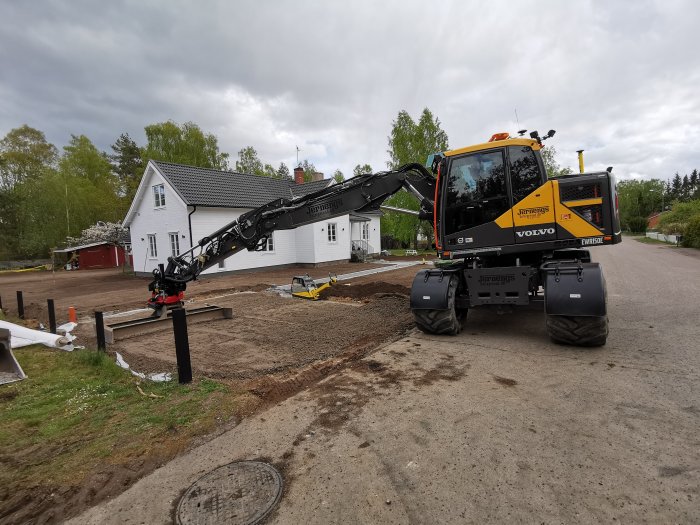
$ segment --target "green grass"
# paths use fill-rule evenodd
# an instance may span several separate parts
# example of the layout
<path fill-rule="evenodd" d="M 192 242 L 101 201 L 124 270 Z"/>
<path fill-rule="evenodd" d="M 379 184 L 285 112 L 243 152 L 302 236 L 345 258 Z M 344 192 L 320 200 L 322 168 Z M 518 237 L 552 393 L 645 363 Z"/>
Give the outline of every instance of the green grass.
<path fill-rule="evenodd" d="M 435 256 L 435 250 L 430 249 L 428 250 L 417 250 L 418 256 Z M 393 249 L 389 250 L 392 256 L 405 256 L 406 249 Z M 410 257 L 415 257 L 414 255 Z"/>
<path fill-rule="evenodd" d="M 164 460 L 169 459 L 185 448 L 195 436 L 208 433 L 235 414 L 241 398 L 226 385 L 205 379 L 181 386 L 175 381 L 164 383 L 144 382 L 118 367 L 109 356 L 101 352 L 82 350 L 70 353 L 39 347 L 29 347 L 13 350 L 28 378 L 23 381 L 0 387 L 0 463 L 4 464 L 0 472 L 0 484 L 6 487 L 42 485 L 52 486 L 64 484 L 79 485 L 91 471 L 104 462 L 118 464 L 141 458 L 154 456 Z M 139 392 L 137 385 L 142 389 L 146 396 Z"/>

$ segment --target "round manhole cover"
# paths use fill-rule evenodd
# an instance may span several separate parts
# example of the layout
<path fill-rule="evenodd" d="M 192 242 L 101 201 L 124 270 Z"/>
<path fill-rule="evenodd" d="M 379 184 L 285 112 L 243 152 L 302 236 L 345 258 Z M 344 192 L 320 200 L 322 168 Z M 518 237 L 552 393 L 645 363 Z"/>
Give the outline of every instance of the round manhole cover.
<path fill-rule="evenodd" d="M 181 525 L 228 524 L 254 524 L 266 517 L 279 501 L 282 495 L 283 481 L 280 472 L 269 464 L 257 461 L 241 461 L 224 465 L 203 476 L 189 487 L 178 504 L 176 516 L 177 523 Z"/>

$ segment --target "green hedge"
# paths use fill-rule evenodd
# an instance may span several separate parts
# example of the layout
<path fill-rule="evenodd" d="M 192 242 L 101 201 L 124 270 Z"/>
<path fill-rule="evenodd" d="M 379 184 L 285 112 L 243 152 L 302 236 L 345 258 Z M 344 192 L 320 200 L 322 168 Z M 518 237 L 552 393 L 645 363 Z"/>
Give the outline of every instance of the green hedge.
<path fill-rule="evenodd" d="M 687 224 L 685 229 L 685 233 L 682 238 L 682 245 L 686 247 L 690 247 L 700 249 L 700 214 L 692 216 Z"/>
<path fill-rule="evenodd" d="M 646 232 L 647 226 L 647 219 L 644 217 L 631 217 L 627 222 L 627 229 L 634 233 L 642 233 Z"/>

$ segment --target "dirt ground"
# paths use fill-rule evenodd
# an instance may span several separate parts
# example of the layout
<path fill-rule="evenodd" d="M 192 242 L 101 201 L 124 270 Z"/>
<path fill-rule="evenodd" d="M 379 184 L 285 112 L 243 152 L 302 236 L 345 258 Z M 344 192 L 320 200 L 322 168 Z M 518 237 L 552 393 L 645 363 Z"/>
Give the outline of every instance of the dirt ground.
<path fill-rule="evenodd" d="M 400 339 L 413 325 L 408 299 L 412 279 L 421 266 L 414 266 L 340 282 L 331 288 L 319 302 L 298 299 L 269 290 L 271 286 L 289 284 L 292 276 L 309 273 L 314 278 L 326 277 L 330 272 L 340 275 L 382 266 L 377 264 L 344 263 L 318 268 L 299 267 L 203 278 L 187 287 L 190 308 L 210 304 L 233 308 L 234 318 L 205 322 L 190 322 L 188 328 L 194 379 L 208 378 L 227 383 L 244 392 L 251 392 L 258 400 L 251 408 L 251 414 L 287 398 L 327 377 L 331 373 L 355 364 L 379 345 Z M 59 324 L 66 320 L 68 306 L 76 306 L 80 321 L 77 344 L 95 346 L 94 327 L 91 322 L 94 309 L 109 312 L 142 308 L 148 295 L 147 288 L 148 279 L 130 276 L 114 270 L 0 274 L 0 294 L 5 312 L 16 315 L 15 291 L 23 290 L 26 317 L 48 325 L 46 298 L 55 299 Z M 35 522 L 57 522 L 101 501 L 117 495 L 138 479 L 152 471 L 160 461 L 155 450 L 154 461 L 142 457 L 135 465 L 127 465 L 130 475 L 126 482 L 118 474 L 127 467 L 107 464 L 86 480 L 86 486 L 52 502 L 52 509 L 48 514 L 37 505 L 37 516 L 22 515 Z M 133 369 L 146 372 L 177 372 L 172 328 L 166 323 L 162 331 L 121 340 L 108 347 L 109 353 L 120 352 Z"/>

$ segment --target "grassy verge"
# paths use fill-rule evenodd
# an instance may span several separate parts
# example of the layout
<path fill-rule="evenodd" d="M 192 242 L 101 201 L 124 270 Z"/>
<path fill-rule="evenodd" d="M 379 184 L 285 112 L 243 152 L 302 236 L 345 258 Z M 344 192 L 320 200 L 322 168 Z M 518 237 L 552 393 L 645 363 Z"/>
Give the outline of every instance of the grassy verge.
<path fill-rule="evenodd" d="M 205 379 L 184 387 L 176 382 L 158 383 L 143 382 L 116 366 L 111 358 L 103 353 L 85 350 L 68 353 L 36 346 L 13 350 L 28 378 L 24 381 L 0 387 L 0 486 L 9 494 L 23 490 L 48 489 L 52 487 L 81 486 L 96 469 L 109 465 L 126 465 L 145 458 L 163 461 L 169 459 L 188 446 L 194 437 L 210 432 L 235 414 L 243 399 L 225 385 Z"/>

